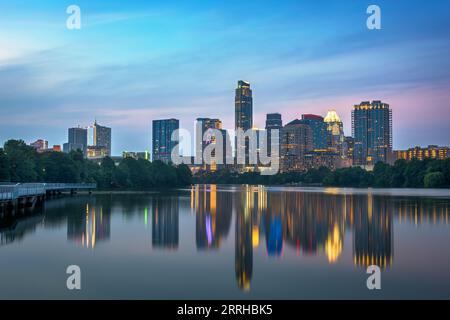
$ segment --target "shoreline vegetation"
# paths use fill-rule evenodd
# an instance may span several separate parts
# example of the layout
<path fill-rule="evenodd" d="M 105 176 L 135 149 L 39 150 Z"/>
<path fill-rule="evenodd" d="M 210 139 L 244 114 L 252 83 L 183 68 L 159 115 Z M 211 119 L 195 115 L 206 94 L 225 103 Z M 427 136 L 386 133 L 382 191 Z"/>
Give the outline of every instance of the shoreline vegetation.
<path fill-rule="evenodd" d="M 450 159 L 442 160 L 414 160 L 410 161 L 398 160 L 392 165 L 381 163 L 376 164 L 373 171 L 367 171 L 359 167 L 352 167 L 339 169 L 332 171 L 327 168 L 312 169 L 306 172 L 288 172 L 265 176 L 255 172 L 238 173 L 230 170 L 220 170 L 213 172 L 200 172 L 193 176 L 188 166 L 183 164 L 175 166 L 158 161 L 151 162 L 143 159 L 124 158 L 117 166 L 110 157 L 103 158 L 99 163 L 85 159 L 81 151 L 73 151 L 69 153 L 53 152 L 37 153 L 35 149 L 27 145 L 21 140 L 8 140 L 0 150 L 0 182 L 26 182 L 97 183 L 99 189 L 95 192 L 111 193 L 115 192 L 128 193 L 141 193 L 158 192 L 162 189 L 169 189 L 189 186 L 193 184 L 225 184 L 274 185 L 314 187 L 392 188 L 450 188 Z"/>
<path fill-rule="evenodd" d="M 265 176 L 255 172 L 250 172 L 239 174 L 226 170 L 222 170 L 214 172 L 203 172 L 193 177 L 194 183 L 239 184 L 274 185 L 311 187 L 342 187 L 365 188 L 450 188 L 450 158 L 445 160 L 430 160 L 432 159 L 407 161 L 403 160 L 397 160 L 394 165 L 385 164 L 380 162 L 375 165 L 373 171 L 368 171 L 358 167 L 351 167 L 338 169 L 333 171 L 325 167 L 317 169 L 311 169 L 306 172 L 291 172 L 281 173 L 270 176 Z"/>
<path fill-rule="evenodd" d="M 105 157 L 98 163 L 84 158 L 82 151 L 73 151 L 69 153 L 55 152 L 38 153 L 35 149 L 27 145 L 21 140 L 9 140 L 4 144 L 4 148 L 0 150 L 0 182 L 43 182 L 74 183 L 97 183 L 98 190 L 149 190 L 157 188 L 163 188 L 180 187 L 192 184 L 192 174 L 187 165 L 172 166 L 159 161 L 152 162 L 142 159 L 125 158 L 117 166 L 110 157 Z"/>

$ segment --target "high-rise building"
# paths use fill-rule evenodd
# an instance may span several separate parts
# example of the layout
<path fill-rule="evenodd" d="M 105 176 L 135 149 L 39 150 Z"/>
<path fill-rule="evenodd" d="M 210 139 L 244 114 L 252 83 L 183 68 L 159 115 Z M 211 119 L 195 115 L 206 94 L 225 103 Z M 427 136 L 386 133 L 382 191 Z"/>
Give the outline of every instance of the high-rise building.
<path fill-rule="evenodd" d="M 102 147 L 107 150 L 106 151 L 106 155 L 111 157 L 111 128 L 99 125 L 95 120 L 93 127 L 93 144 L 98 150 L 101 146 Z"/>
<path fill-rule="evenodd" d="M 280 141 L 281 147 L 281 171 L 301 171 L 305 169 L 303 161 L 303 158 L 305 154 L 313 149 L 313 135 L 311 127 L 300 120 L 297 119 L 284 126 L 281 132 L 281 137 Z"/>
<path fill-rule="evenodd" d="M 266 130 L 275 129 L 281 129 L 282 127 L 282 118 L 281 114 L 277 113 L 271 113 L 266 115 L 266 124 L 265 126 Z"/>
<path fill-rule="evenodd" d="M 153 120 L 152 131 L 152 160 L 154 161 L 159 160 L 165 163 L 171 162 L 171 154 L 173 149 L 178 146 L 178 141 L 171 141 L 172 133 L 179 129 L 179 120 L 171 118 L 173 119 Z"/>
<path fill-rule="evenodd" d="M 253 106 L 252 91 L 250 88 L 250 83 L 246 81 L 238 80 L 238 85 L 235 91 L 235 130 L 242 130 L 245 132 L 253 127 Z M 235 141 L 236 159 L 238 159 L 240 155 L 245 155 L 245 164 L 249 164 L 249 151 L 250 145 L 248 139 L 245 139 L 244 145 L 238 145 L 238 140 L 237 135 Z M 244 169 L 245 165 L 240 167 L 240 169 Z"/>
<path fill-rule="evenodd" d="M 246 81 L 238 80 L 238 86 L 235 92 L 235 129 L 241 129 L 246 131 L 252 128 L 253 124 L 252 118 L 253 116 L 253 108 L 252 91 L 250 88 L 250 83 Z"/>
<path fill-rule="evenodd" d="M 68 131 L 68 143 L 64 143 L 63 149 L 65 153 L 68 153 L 72 151 L 81 150 L 86 157 L 87 151 L 87 128 L 76 127 L 74 128 L 69 128 Z"/>
<path fill-rule="evenodd" d="M 318 115 L 310 114 L 303 114 L 301 122 L 306 124 L 310 126 L 312 130 L 313 138 L 313 150 L 326 150 L 328 146 L 327 133 L 327 124 L 322 116 Z"/>
<path fill-rule="evenodd" d="M 274 144 L 278 149 L 279 150 L 280 141 L 282 125 L 282 118 L 281 114 L 277 113 L 271 113 L 266 115 L 266 123 L 265 127 L 267 134 L 267 153 L 270 157 L 271 153 L 272 137 L 272 130 L 279 130 L 279 137 L 278 141 Z M 280 151 L 278 151 L 279 155 Z"/>
<path fill-rule="evenodd" d="M 392 157 L 392 111 L 388 104 L 377 101 L 369 102 L 367 101 L 355 106 L 352 112 L 352 135 L 354 139 L 354 155 L 353 164 L 363 166 L 376 164 L 378 162 L 390 162 Z"/>
<path fill-rule="evenodd" d="M 344 157 L 346 161 L 347 166 L 352 166 L 353 162 L 354 146 L 354 138 L 350 136 L 346 136 L 344 139 L 343 150 Z"/>
<path fill-rule="evenodd" d="M 324 120 L 327 125 L 327 134 L 328 148 L 330 151 L 338 153 L 342 157 L 344 157 L 343 148 L 344 140 L 345 138 L 343 128 L 343 123 L 338 115 L 335 110 L 329 110 Z"/>
<path fill-rule="evenodd" d="M 222 142 L 222 154 L 219 165 L 217 162 L 213 163 L 205 164 L 205 159 L 203 158 L 204 169 L 208 169 L 214 171 L 216 170 L 218 165 L 220 166 L 227 163 L 227 153 L 231 153 L 231 147 L 229 138 L 226 130 L 222 129 L 222 122 L 220 119 L 202 118 L 197 118 L 197 122 L 199 123 L 201 128 L 202 141 L 201 150 L 199 147 L 198 152 L 202 152 L 203 156 L 205 149 L 208 145 L 215 144 L 217 139 L 213 132 L 214 129 L 221 132 Z M 211 154 L 212 157 L 219 157 L 214 150 Z"/>

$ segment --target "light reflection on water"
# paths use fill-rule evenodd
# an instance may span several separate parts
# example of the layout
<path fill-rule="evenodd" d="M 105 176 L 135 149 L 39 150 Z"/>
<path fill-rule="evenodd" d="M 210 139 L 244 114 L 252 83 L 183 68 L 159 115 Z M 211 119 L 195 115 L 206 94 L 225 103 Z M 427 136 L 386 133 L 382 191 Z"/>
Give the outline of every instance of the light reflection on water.
<path fill-rule="evenodd" d="M 289 298 L 411 298 L 418 297 L 450 298 L 450 230 L 448 226 L 450 195 L 447 190 L 373 190 L 268 187 L 260 186 L 235 186 L 197 185 L 190 189 L 159 194 L 97 195 L 58 198 L 48 201 L 42 209 L 37 208 L 32 212 L 18 212 L 15 217 L 2 217 L 0 233 L 0 298 L 34 297 L 40 289 L 38 297 L 85 298 Z M 59 267 L 77 262 L 89 276 L 86 289 L 74 296 L 64 289 L 64 272 L 59 275 L 63 285 L 58 286 L 52 274 Z M 383 268 L 383 290 L 375 296 L 365 288 L 365 268 L 373 263 Z M 24 284 L 24 261 L 42 266 L 41 270 L 27 269 L 27 276 L 42 279 L 32 287 Z M 12 289 L 18 284 L 23 289 L 19 292 Z M 413 277 L 414 285 L 406 283 Z M 90 254 L 80 252 L 88 249 Z M 106 263 L 108 272 L 103 272 Z"/>

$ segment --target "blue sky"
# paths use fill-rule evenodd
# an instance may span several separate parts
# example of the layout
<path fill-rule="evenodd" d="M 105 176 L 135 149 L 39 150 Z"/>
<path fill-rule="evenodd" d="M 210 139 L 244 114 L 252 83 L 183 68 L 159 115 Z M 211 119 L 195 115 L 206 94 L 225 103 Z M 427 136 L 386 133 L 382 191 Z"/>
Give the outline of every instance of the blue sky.
<path fill-rule="evenodd" d="M 238 79 L 251 81 L 254 97 L 254 123 L 263 128 L 265 113 L 282 112 L 284 122 L 301 117 L 302 113 L 326 114 L 328 109 L 335 109 L 343 120 L 346 134 L 351 135 L 351 107 L 364 100 L 382 100 L 390 104 L 394 115 L 394 148 L 406 148 L 413 145 L 450 144 L 450 58 L 450 0 L 421 1 L 391 0 L 383 1 L 336 0 L 332 1 L 268 1 L 264 0 L 230 1 L 187 0 L 179 1 L 108 1 L 104 0 L 68 1 L 0 1 L 0 144 L 10 138 L 21 138 L 28 142 L 41 138 L 48 139 L 50 144 L 63 144 L 67 138 L 67 128 L 78 125 L 87 126 L 96 118 L 98 122 L 113 127 L 113 154 L 119 154 L 124 150 L 150 150 L 151 120 L 172 117 L 180 118 L 183 129 L 192 129 L 196 117 L 217 117 L 223 120 L 226 128 L 234 128 L 234 89 Z M 371 4 L 380 5 L 382 15 L 382 29 L 374 31 L 366 28 L 366 9 Z M 82 30 L 67 30 L 66 25 L 66 7 L 76 3 L 81 9 Z"/>

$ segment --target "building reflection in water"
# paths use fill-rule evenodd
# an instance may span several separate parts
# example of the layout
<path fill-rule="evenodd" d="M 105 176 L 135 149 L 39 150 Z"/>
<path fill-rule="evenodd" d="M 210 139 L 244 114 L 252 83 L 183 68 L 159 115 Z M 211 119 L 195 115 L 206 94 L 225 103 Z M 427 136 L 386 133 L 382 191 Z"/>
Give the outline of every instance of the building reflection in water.
<path fill-rule="evenodd" d="M 253 231 L 253 217 L 257 218 L 255 212 L 259 207 L 257 202 L 255 207 L 255 199 L 259 194 L 259 192 L 254 193 L 254 188 L 246 186 L 243 191 L 238 193 L 234 201 L 236 218 L 235 216 L 235 266 L 236 280 L 239 288 L 246 291 L 250 290 L 250 286 L 253 270 L 253 245 L 257 243 L 259 244 L 259 233 Z M 254 234 L 258 239 L 253 240 Z"/>
<path fill-rule="evenodd" d="M 232 217 L 232 193 L 228 192 L 217 192 L 217 188 L 216 185 L 205 186 L 201 185 L 196 185 L 191 192 L 191 209 L 195 212 L 196 220 L 196 246 L 198 250 L 216 249 L 220 247 L 222 240 L 227 237 L 230 229 Z"/>
<path fill-rule="evenodd" d="M 281 258 L 285 244 L 298 255 L 324 255 L 329 263 L 336 263 L 340 258 L 344 248 L 344 238 L 346 231 L 353 232 L 353 258 L 355 265 L 364 266 L 376 264 L 382 267 L 389 267 L 392 262 L 393 252 L 393 212 L 401 210 L 396 203 L 392 203 L 387 197 L 367 195 L 337 194 L 335 189 L 329 189 L 326 193 L 295 192 L 284 190 L 268 192 L 265 186 L 241 186 L 234 192 L 227 190 L 218 190 L 215 185 L 193 186 L 191 193 L 191 207 L 196 215 L 196 237 L 198 249 L 219 248 L 222 237 L 228 233 L 232 210 L 235 215 L 235 270 L 238 287 L 243 290 L 250 290 L 253 268 L 253 252 L 261 243 L 261 237 L 265 237 L 265 250 L 269 257 Z"/>
<path fill-rule="evenodd" d="M 110 215 L 110 206 L 97 205 L 94 203 L 88 202 L 85 206 L 85 213 L 81 215 L 70 214 L 67 218 L 67 239 L 72 241 L 79 245 L 88 248 L 95 248 L 97 243 L 106 240 L 110 239 L 110 226 L 111 222 Z"/>
<path fill-rule="evenodd" d="M 388 209 L 387 201 L 383 201 L 379 198 L 374 198 L 370 192 L 367 196 L 361 197 L 354 197 L 354 217 L 353 256 L 355 264 L 366 267 L 372 265 L 377 265 L 383 268 L 391 266 L 393 254 L 393 246 L 392 211 Z"/>
<path fill-rule="evenodd" d="M 152 199 L 152 244 L 153 248 L 168 249 L 178 249 L 179 241 L 179 197 L 157 197 Z"/>

